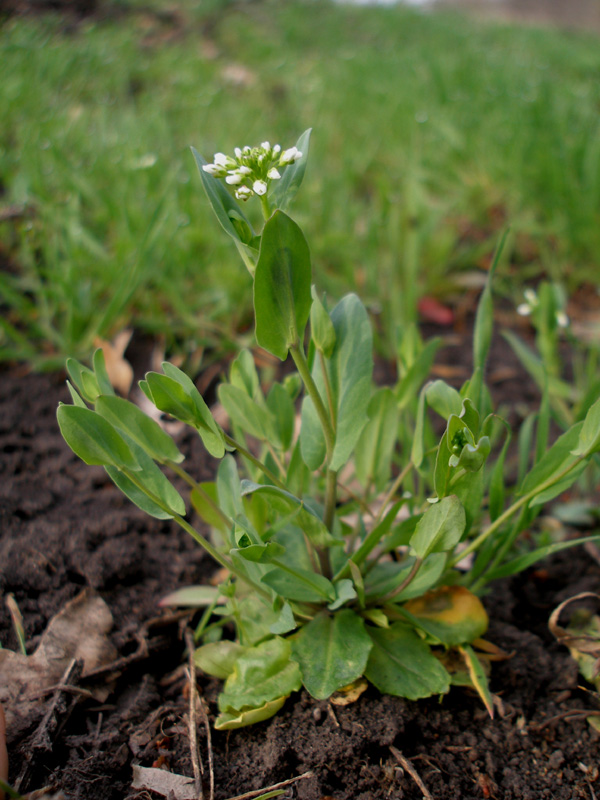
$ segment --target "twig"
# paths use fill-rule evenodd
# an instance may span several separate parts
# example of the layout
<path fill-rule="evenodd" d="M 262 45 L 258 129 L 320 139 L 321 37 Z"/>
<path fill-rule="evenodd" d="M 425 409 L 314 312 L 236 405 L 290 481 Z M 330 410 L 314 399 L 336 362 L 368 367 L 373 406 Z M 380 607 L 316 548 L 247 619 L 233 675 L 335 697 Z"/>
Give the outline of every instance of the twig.
<path fill-rule="evenodd" d="M 390 751 L 394 757 L 402 767 L 402 768 L 406 770 L 413 779 L 423 794 L 425 800 L 434 800 L 433 797 L 424 784 L 418 773 L 412 764 L 394 747 L 390 745 Z"/>
<path fill-rule="evenodd" d="M 213 756 L 212 744 L 209 721 L 203 698 L 199 697 L 199 707 L 206 732 L 207 744 L 209 779 L 209 800 L 214 800 L 214 779 Z"/>
<path fill-rule="evenodd" d="M 228 800 L 249 800 L 262 794 L 282 788 L 301 780 L 311 778 L 314 774 L 311 770 L 299 776 L 277 783 L 265 788 L 248 792 L 234 797 L 228 798 Z"/>
<path fill-rule="evenodd" d="M 40 755 L 46 755 L 53 751 L 54 737 L 60 729 L 60 724 L 66 721 L 76 704 L 78 699 L 77 692 L 75 695 L 70 691 L 65 695 L 64 686 L 71 690 L 79 679 L 83 670 L 83 660 L 72 659 L 65 670 L 59 683 L 55 689 L 53 697 L 49 704 L 48 708 L 31 739 L 29 745 L 29 753 L 25 759 L 20 773 L 15 785 L 16 790 L 21 792 L 27 789 L 27 784 L 34 769 L 36 761 Z"/>
<path fill-rule="evenodd" d="M 194 777 L 194 784 L 196 795 L 199 800 L 204 800 L 201 774 L 203 770 L 198 744 L 197 733 L 197 719 L 196 715 L 198 695 L 196 686 L 195 671 L 193 634 L 187 628 L 184 635 L 188 651 L 189 707 L 189 715 L 188 722 L 190 749 L 191 758 Z"/>
<path fill-rule="evenodd" d="M 590 716 L 600 716 L 600 711 L 579 709 L 571 709 L 551 717 L 539 724 L 530 724 L 528 729 L 538 731 L 555 722 L 563 720 L 586 718 Z"/>

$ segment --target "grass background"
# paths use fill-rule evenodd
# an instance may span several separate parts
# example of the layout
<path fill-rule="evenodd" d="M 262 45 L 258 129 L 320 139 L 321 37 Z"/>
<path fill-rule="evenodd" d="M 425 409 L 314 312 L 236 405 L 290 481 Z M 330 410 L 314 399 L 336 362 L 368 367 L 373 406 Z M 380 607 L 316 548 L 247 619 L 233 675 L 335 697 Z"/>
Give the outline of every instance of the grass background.
<path fill-rule="evenodd" d="M 434 294 L 453 304 L 468 287 L 480 285 L 501 228 L 511 225 L 511 235 L 496 289 L 519 302 L 522 285 L 544 274 L 572 289 L 585 282 L 597 283 L 600 240 L 600 49 L 596 36 L 477 23 L 452 14 L 426 14 L 404 7 L 345 7 L 324 1 L 179 2 L 173 7 L 113 3 L 108 15 L 76 21 L 53 15 L 4 19 L 0 31 L 0 108 L 0 205 L 24 208 L 19 218 L 0 222 L 2 321 L 0 327 L 0 359 L 26 359 L 36 368 L 57 368 L 66 355 L 88 356 L 96 336 L 109 338 L 128 325 L 165 338 L 167 353 L 193 354 L 205 345 L 226 347 L 250 325 L 251 283 L 234 250 L 211 217 L 189 149 L 192 144 L 206 156 L 268 139 L 290 147 L 306 127 L 314 128 L 309 171 L 292 210 L 311 246 L 316 284 L 334 297 L 356 289 L 378 320 L 383 350 L 393 350 L 398 326 L 415 320 L 417 295 Z"/>

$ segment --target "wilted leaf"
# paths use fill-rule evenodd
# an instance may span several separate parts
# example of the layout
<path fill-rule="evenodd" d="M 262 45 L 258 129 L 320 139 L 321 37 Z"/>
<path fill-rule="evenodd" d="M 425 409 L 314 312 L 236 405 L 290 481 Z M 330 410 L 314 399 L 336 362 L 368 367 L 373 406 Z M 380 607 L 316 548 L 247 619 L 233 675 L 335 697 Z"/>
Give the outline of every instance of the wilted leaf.
<path fill-rule="evenodd" d="M 194 784 L 194 779 L 158 768 L 148 768 L 133 764 L 133 773 L 132 789 L 141 790 L 154 792 L 171 800 L 197 800 L 197 794 Z"/>
<path fill-rule="evenodd" d="M 105 602 L 91 591 L 85 590 L 67 604 L 49 623 L 35 652 L 28 656 L 0 648 L 0 702 L 4 707 L 7 726 L 11 739 L 18 740 L 19 734 L 44 713 L 44 704 L 39 698 L 39 692 L 58 683 L 72 659 L 84 660 L 83 674 L 112 661 L 116 658 L 116 651 L 106 636 L 113 624 L 112 616 Z"/>

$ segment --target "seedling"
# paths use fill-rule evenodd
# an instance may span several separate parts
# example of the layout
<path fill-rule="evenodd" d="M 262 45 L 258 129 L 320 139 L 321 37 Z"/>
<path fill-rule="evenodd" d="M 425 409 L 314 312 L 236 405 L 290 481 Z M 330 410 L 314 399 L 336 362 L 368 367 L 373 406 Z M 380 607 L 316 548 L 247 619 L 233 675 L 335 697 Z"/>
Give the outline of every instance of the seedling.
<path fill-rule="evenodd" d="M 207 197 L 221 227 L 233 242 L 253 279 L 256 342 L 282 362 L 291 357 L 297 371 L 264 390 L 250 350 L 239 353 L 217 394 L 231 421 L 227 431 L 218 424 L 188 375 L 166 362 L 161 373 L 149 372 L 139 386 L 157 409 L 195 428 L 209 453 L 221 461 L 214 481 L 199 484 L 183 467 L 184 457 L 171 437 L 132 403 L 114 395 L 99 350 L 90 369 L 73 360 L 67 362 L 73 405 L 59 405 L 58 419 L 65 441 L 86 463 L 103 465 L 111 479 L 132 501 L 154 517 L 175 519 L 231 576 L 217 588 L 187 589 L 167 600 L 206 607 L 197 631 L 196 666 L 224 681 L 216 728 L 231 729 L 267 719 L 280 709 L 289 695 L 303 687 L 320 700 L 365 678 L 383 692 L 412 699 L 447 693 L 453 683 L 474 685 L 492 714 L 483 654 L 488 617 L 478 596 L 491 580 L 517 573 L 549 554 L 587 540 L 563 541 L 531 549 L 519 548 L 521 533 L 530 528 L 543 506 L 570 486 L 600 447 L 600 400 L 593 402 L 583 420 L 572 425 L 549 449 L 536 453 L 534 465 L 516 487 L 505 485 L 504 464 L 510 437 L 509 426 L 494 413 L 484 374 L 492 333 L 492 284 L 500 247 L 479 304 L 473 340 L 474 373 L 459 392 L 443 381 L 426 381 L 437 343 L 423 344 L 413 327 L 401 332 L 397 383 L 390 387 L 374 387 L 371 322 L 358 296 L 350 294 L 331 307 L 312 285 L 310 250 L 301 229 L 287 212 L 305 172 L 310 134 L 308 130 L 287 151 L 266 142 L 206 161 L 193 150 Z M 166 470 L 182 478 L 191 490 L 187 502 L 167 477 Z M 257 203 L 265 221 L 259 229 L 246 213 L 247 203 Z M 210 527 L 210 535 L 191 524 L 191 509 Z M 440 416 L 444 431 L 436 435 L 430 414 Z M 463 667 L 450 668 L 453 653 Z M 301 423 L 296 436 L 296 409 Z"/>

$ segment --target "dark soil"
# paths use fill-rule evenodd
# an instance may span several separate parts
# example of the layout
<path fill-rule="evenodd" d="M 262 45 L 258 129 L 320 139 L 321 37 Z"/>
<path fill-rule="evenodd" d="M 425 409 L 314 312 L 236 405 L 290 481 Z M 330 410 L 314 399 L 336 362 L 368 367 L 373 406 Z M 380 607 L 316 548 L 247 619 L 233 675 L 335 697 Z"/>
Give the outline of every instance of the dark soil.
<path fill-rule="evenodd" d="M 158 600 L 173 588 L 209 580 L 215 569 L 190 538 L 172 525 L 148 518 L 122 497 L 100 468 L 87 467 L 70 453 L 59 435 L 55 417 L 57 401 L 69 399 L 61 377 L 24 374 L 14 368 L 0 373 L 0 595 L 13 594 L 24 619 L 28 653 L 32 651 L 51 617 L 88 586 L 107 602 L 115 620 L 111 638 L 121 661 L 94 682 L 109 682 L 110 694 L 104 702 L 79 696 L 69 717 L 58 708 L 45 747 L 39 747 L 42 719 L 52 699 L 40 698 L 38 718 L 23 720 L 8 732 L 12 782 L 29 766 L 19 788 L 24 792 L 49 786 L 70 800 L 117 800 L 152 797 L 132 789 L 132 764 L 161 767 L 192 776 L 186 716 L 188 702 L 180 621 L 157 607 Z M 493 666 L 491 686 L 498 698 L 496 718 L 491 720 L 476 696 L 456 688 L 448 696 L 415 703 L 380 695 L 371 688 L 354 704 L 340 708 L 312 700 L 305 692 L 292 697 L 273 720 L 228 734 L 212 732 L 216 800 L 254 790 L 312 771 L 313 775 L 288 788 L 286 796 L 314 800 L 383 800 L 389 798 L 420 800 L 425 794 L 414 779 L 417 774 L 435 800 L 496 798 L 504 800 L 572 800 L 599 796 L 598 738 L 580 711 L 596 709 L 593 698 L 584 689 L 567 651 L 555 644 L 547 628 L 548 615 L 560 601 L 583 590 L 599 591 L 600 568 L 584 551 L 572 551 L 497 587 L 485 600 L 492 622 L 487 638 L 514 656 Z M 536 391 L 518 370 L 509 351 L 498 340 L 492 363 L 499 365 L 494 391 L 526 409 Z M 192 471 L 203 480 L 210 477 L 213 469 L 196 438 L 186 437 L 179 445 L 189 455 Z M 442 373 L 450 362 L 460 383 L 466 337 L 457 336 L 454 347 L 438 358 Z M 0 641 L 5 648 L 18 649 L 9 613 L 0 607 Z M 199 684 L 213 719 L 218 683 L 199 677 Z M 394 747 L 409 762 L 414 774 L 401 765 L 390 748 Z M 201 727 L 200 743 L 206 763 L 206 740 Z"/>

